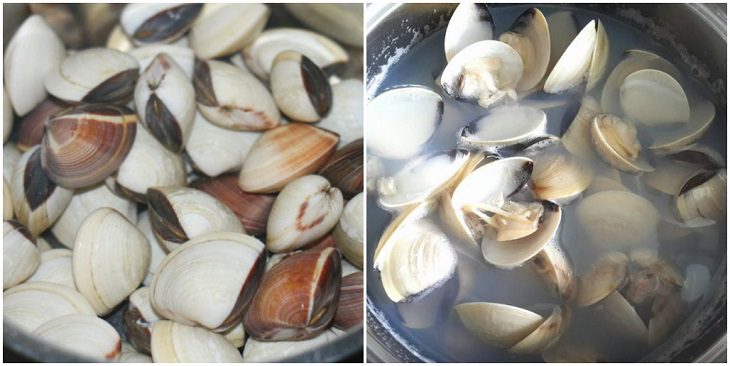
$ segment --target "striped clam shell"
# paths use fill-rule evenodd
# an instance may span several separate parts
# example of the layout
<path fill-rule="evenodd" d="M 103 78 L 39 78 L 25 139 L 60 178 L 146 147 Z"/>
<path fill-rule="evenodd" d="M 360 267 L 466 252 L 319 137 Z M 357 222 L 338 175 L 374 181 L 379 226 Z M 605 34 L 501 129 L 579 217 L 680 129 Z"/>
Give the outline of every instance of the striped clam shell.
<path fill-rule="evenodd" d="M 83 314 L 95 316 L 94 310 L 85 298 L 74 289 L 60 284 L 41 282 L 19 284 L 3 293 L 3 319 L 10 322 L 24 330 L 31 331 L 50 320 L 69 314 Z"/>
<path fill-rule="evenodd" d="M 16 285 L 26 280 L 36 271 L 40 264 L 40 252 L 35 241 L 28 230 L 22 225 L 15 220 L 4 221 L 3 252 L 3 290 Z"/>
<path fill-rule="evenodd" d="M 343 277 L 336 313 L 334 317 L 334 326 L 344 329 L 348 329 L 363 322 L 363 294 L 364 280 L 362 270 Z"/>
<path fill-rule="evenodd" d="M 319 174 L 328 179 L 333 185 L 341 190 L 345 199 L 350 199 L 359 193 L 363 191 L 364 170 L 363 169 L 364 162 L 363 155 L 363 139 L 361 138 L 348 144 L 336 151 L 326 164 L 319 170 Z"/>
<path fill-rule="evenodd" d="M 238 351 L 223 335 L 211 332 L 203 328 L 189 326 L 166 320 L 162 320 L 157 322 L 152 329 L 151 340 L 152 360 L 158 363 L 181 362 L 189 363 L 198 362 L 221 362 L 240 363 L 243 359 Z"/>
<path fill-rule="evenodd" d="M 66 188 L 77 188 L 89 186 L 104 180 L 118 168 L 131 149 L 135 138 L 137 118 L 133 111 L 125 107 L 91 104 L 74 107 L 57 114 L 48 121 L 42 145 L 42 160 L 43 168 L 51 180 Z"/>
<path fill-rule="evenodd" d="M 67 105 L 53 98 L 47 98 L 32 110 L 29 114 L 25 115 L 17 126 L 17 138 L 16 140 L 17 146 L 21 151 L 25 151 L 36 145 L 41 143 L 45 130 L 45 125 L 49 118 L 56 113 L 68 107 Z"/>
<path fill-rule="evenodd" d="M 73 314 L 60 317 L 47 322 L 34 330 L 33 334 L 43 340 L 64 349 L 101 361 L 117 361 L 121 355 L 121 337 L 114 328 L 104 320 L 88 314 Z"/>

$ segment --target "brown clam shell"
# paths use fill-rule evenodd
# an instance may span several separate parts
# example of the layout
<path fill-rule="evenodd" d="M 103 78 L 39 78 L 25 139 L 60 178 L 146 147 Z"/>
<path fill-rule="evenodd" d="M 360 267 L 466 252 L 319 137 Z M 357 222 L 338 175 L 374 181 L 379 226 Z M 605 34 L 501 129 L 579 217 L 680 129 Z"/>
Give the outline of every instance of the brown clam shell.
<path fill-rule="evenodd" d="M 168 8 L 143 22 L 134 32 L 131 36 L 140 43 L 165 43 L 173 41 L 181 36 L 189 30 L 202 8 L 203 4 L 186 4 Z"/>
<path fill-rule="evenodd" d="M 54 114 L 68 107 L 67 105 L 53 98 L 48 98 L 33 109 L 30 113 L 23 117 L 17 128 L 17 139 L 16 143 L 19 150 L 24 151 L 42 142 L 45 130 L 45 124 Z"/>
<path fill-rule="evenodd" d="M 363 151 L 363 139 L 361 138 L 350 143 L 335 152 L 335 153 L 324 166 L 320 169 L 319 174 L 328 179 L 333 185 L 341 190 L 345 199 L 349 200 L 357 194 L 363 191 L 363 185 L 364 173 L 363 166 L 364 162 Z"/>
<path fill-rule="evenodd" d="M 321 116 L 326 116 L 330 111 L 332 104 L 332 91 L 326 74 L 313 62 L 307 57 L 301 54 L 301 72 L 303 83 L 311 102 L 317 113 Z"/>
<path fill-rule="evenodd" d="M 250 307 L 244 318 L 244 328 L 249 335 L 258 340 L 273 341 L 310 339 L 322 333 L 333 318 L 337 309 L 337 301 L 339 297 L 341 281 L 341 265 L 339 252 L 332 248 L 327 248 L 321 251 L 313 251 L 309 250 L 286 257 L 266 272 Z"/>
<path fill-rule="evenodd" d="M 346 276 L 342 280 L 341 288 L 336 313 L 333 322 L 334 326 L 343 329 L 347 329 L 360 324 L 363 322 L 363 290 L 364 283 L 363 272 L 359 271 Z"/>
<path fill-rule="evenodd" d="M 211 179 L 202 179 L 191 182 L 190 187 L 195 188 L 207 193 L 216 198 L 230 208 L 240 221 L 247 233 L 258 236 L 266 233 L 267 220 L 275 199 L 276 195 L 256 194 L 248 193 L 241 190 L 238 185 L 238 176 L 231 174 L 227 174 Z"/>
<path fill-rule="evenodd" d="M 81 188 L 101 182 L 114 172 L 121 164 L 131 148 L 135 137 L 137 118 L 134 112 L 125 107 L 96 104 L 78 106 L 62 111 L 48 120 L 42 144 L 42 167 L 50 179 L 65 188 Z"/>
<path fill-rule="evenodd" d="M 243 163 L 238 182 L 240 188 L 246 192 L 259 193 L 279 192 L 287 183 L 297 178 L 317 171 L 330 157 L 334 153 L 340 136 L 333 132 L 302 123 L 290 123 L 265 132 L 255 143 Z"/>
<path fill-rule="evenodd" d="M 150 344 L 151 334 L 151 330 L 154 323 L 150 324 L 147 321 L 138 309 L 130 304 L 128 308 L 123 313 L 123 319 L 127 333 L 127 338 L 134 347 L 135 349 L 144 354 L 151 355 L 151 348 Z"/>

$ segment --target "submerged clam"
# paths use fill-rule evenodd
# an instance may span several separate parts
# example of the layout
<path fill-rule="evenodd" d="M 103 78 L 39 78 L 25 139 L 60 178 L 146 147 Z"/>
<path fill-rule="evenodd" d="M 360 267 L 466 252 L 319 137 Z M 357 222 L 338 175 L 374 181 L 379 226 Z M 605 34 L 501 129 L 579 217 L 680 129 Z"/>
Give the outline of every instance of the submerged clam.
<path fill-rule="evenodd" d="M 533 168 L 529 185 L 535 197 L 544 200 L 550 200 L 560 204 L 566 204 L 578 197 L 591 184 L 593 175 L 592 170 L 586 163 L 570 153 L 557 138 L 547 138 L 531 145 L 520 153 L 533 161 Z"/>
<path fill-rule="evenodd" d="M 508 31 L 499 36 L 499 41 L 503 42 L 509 45 L 519 53 L 522 59 L 524 68 L 522 76 L 516 88 L 517 92 L 526 92 L 532 90 L 543 78 L 547 70 L 550 59 L 551 48 L 550 39 L 550 34 L 547 21 L 541 11 L 536 8 L 530 8 L 524 12 L 517 18 Z"/>
<path fill-rule="evenodd" d="M 496 108 L 492 108 L 488 114 L 469 123 L 461 132 L 459 144 L 469 147 L 474 147 L 488 151 L 497 150 L 506 147 L 525 143 L 529 140 L 545 133 L 547 121 L 547 115 L 541 110 L 536 108 L 524 106 L 502 106 Z"/>
<path fill-rule="evenodd" d="M 620 89 L 620 100 L 621 106 L 626 116 L 632 120 L 643 124 L 652 127 L 675 123 L 687 123 L 690 117 L 690 105 L 684 90 L 677 80 L 663 71 L 651 69 L 643 69 L 630 74 L 624 79 Z"/>
<path fill-rule="evenodd" d="M 452 15 L 447 27 L 444 40 L 444 47 L 447 61 L 451 60 L 459 51 L 468 46 L 479 41 L 492 39 L 494 34 L 494 25 L 491 14 L 486 4 L 476 4 L 464 3 L 457 6 Z"/>
<path fill-rule="evenodd" d="M 606 33 L 600 20 L 591 20 L 578 34 L 561 56 L 547 77 L 543 89 L 547 93 L 559 93 L 575 87 L 585 80 L 588 80 L 591 87 L 602 77 L 608 55 L 608 42 Z"/>
<path fill-rule="evenodd" d="M 689 178 L 684 184 L 678 193 L 674 201 L 674 207 L 677 217 L 684 222 L 691 225 L 712 222 L 717 223 L 725 221 L 726 214 L 727 176 L 726 169 L 720 169 L 716 171 L 701 171 Z"/>
<path fill-rule="evenodd" d="M 270 75 L 270 82 L 271 90 L 275 103 L 282 113 L 294 121 L 307 122 L 316 122 L 329 113 L 332 103 L 332 90 L 327 77 L 321 69 L 306 56 L 294 51 L 285 51 L 278 54 L 274 60 Z"/>
<path fill-rule="evenodd" d="M 610 165 L 622 171 L 630 173 L 637 173 L 655 170 L 640 153 L 641 147 L 635 126 L 629 121 L 610 114 L 599 114 L 594 119 L 591 125 L 591 133 L 593 145 L 601 158 Z"/>
<path fill-rule="evenodd" d="M 575 156 L 587 159 L 595 156 L 591 135 L 591 129 L 592 123 L 597 115 L 601 113 L 601 107 L 597 100 L 590 96 L 584 96 L 581 100 L 581 104 L 576 114 L 568 128 L 561 138 L 562 145 Z"/>

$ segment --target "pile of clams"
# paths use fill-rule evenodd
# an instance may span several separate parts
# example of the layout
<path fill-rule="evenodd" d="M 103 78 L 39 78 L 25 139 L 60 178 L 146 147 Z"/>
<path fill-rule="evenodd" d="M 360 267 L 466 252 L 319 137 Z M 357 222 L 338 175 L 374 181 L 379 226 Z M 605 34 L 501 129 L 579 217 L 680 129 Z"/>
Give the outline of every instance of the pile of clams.
<path fill-rule="evenodd" d="M 645 351 L 662 344 L 679 326 L 692 306 L 708 293 L 710 274 L 716 264 L 707 247 L 694 253 L 686 247 L 676 254 L 677 242 L 695 235 L 702 236 L 725 225 L 727 178 L 723 154 L 701 142 L 715 117 L 715 107 L 677 67 L 663 58 L 646 50 L 626 50 L 615 65 L 609 64 L 610 35 L 599 18 L 580 23 L 568 12 L 555 12 L 546 17 L 537 7 L 525 10 L 502 34 L 498 33 L 487 5 L 459 4 L 451 17 L 444 37 L 445 66 L 433 85 L 390 86 L 367 103 L 368 192 L 380 208 L 391 212 L 393 218 L 376 241 L 372 266 L 379 274 L 383 295 L 396 304 L 406 327 L 423 328 L 409 323 L 412 318 L 459 319 L 461 331 L 479 340 L 512 353 L 537 355 L 549 362 L 626 361 L 599 345 L 579 345 L 571 334 L 577 320 L 602 316 L 621 339 Z M 509 286 L 522 287 L 529 272 L 542 279 L 554 300 L 528 307 L 480 298 L 480 293 L 506 291 L 505 287 L 475 290 L 469 286 L 483 286 L 468 267 L 480 250 L 480 265 L 492 268 L 491 273 L 520 273 Z M 452 121 L 444 110 L 479 110 L 477 119 Z M 560 118 L 571 122 L 558 133 L 548 133 L 548 126 L 560 125 Z M 457 296 L 444 295 L 452 285 Z M 405 308 L 419 313 L 407 315 Z M 581 102 L 569 109 L 572 100 Z"/>
<path fill-rule="evenodd" d="M 34 8 L 9 41 L 4 58 L 4 163 L 3 322 L 89 360 L 135 362 L 221 362 L 270 361 L 302 354 L 340 337 L 357 333 L 362 323 L 363 176 L 361 45 L 347 46 L 311 30 L 277 26 L 270 15 L 286 8 L 255 4 L 83 4 L 77 8 L 58 4 Z M 362 21 L 361 9 L 332 4 L 316 7 L 302 4 L 303 24 L 320 13 L 336 10 Z M 352 38 L 362 33 L 362 26 L 341 24 L 337 34 Z M 273 341 L 287 342 L 286 353 Z M 103 29 L 108 38 L 97 37 Z"/>

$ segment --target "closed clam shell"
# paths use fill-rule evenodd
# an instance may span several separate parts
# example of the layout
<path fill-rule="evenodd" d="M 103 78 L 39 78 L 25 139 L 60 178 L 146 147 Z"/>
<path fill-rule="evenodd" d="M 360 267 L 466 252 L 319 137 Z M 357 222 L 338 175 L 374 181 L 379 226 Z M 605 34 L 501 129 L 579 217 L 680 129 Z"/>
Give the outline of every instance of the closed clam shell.
<path fill-rule="evenodd" d="M 179 154 L 182 151 L 190 135 L 192 129 L 196 111 L 195 104 L 195 91 L 190 80 L 173 58 L 165 53 L 161 53 L 156 56 L 140 76 L 135 88 L 134 99 L 140 120 L 150 133 L 168 149 Z"/>
<path fill-rule="evenodd" d="M 50 94 L 62 100 L 69 102 L 100 103 L 126 103 L 132 96 L 135 83 L 139 74 L 139 64 L 132 56 L 116 50 L 103 48 L 90 48 L 73 54 L 68 57 L 46 76 L 45 86 Z"/>
<path fill-rule="evenodd" d="M 137 224 L 138 229 L 144 234 L 150 244 L 151 253 L 149 270 L 143 282 L 144 286 L 150 286 L 160 264 L 167 255 L 167 250 L 154 234 L 151 222 L 150 214 L 150 210 L 145 210 L 138 215 Z"/>
<path fill-rule="evenodd" d="M 291 14 L 307 26 L 348 45 L 358 47 L 363 47 L 363 7 L 355 3 L 330 3 L 326 4 L 316 3 L 290 3 L 285 5 L 290 14 Z"/>
<path fill-rule="evenodd" d="M 345 206 L 339 221 L 332 234 L 336 246 L 349 261 L 359 268 L 363 268 L 364 232 L 364 206 L 365 197 L 364 193 L 360 193 L 350 200 Z"/>
<path fill-rule="evenodd" d="M 193 181 L 190 186 L 207 193 L 216 198 L 229 208 L 238 218 L 247 233 L 257 236 L 265 233 L 267 221 L 276 196 L 267 194 L 253 194 L 242 191 L 238 186 L 238 177 L 232 174 L 228 174 L 211 179 L 205 179 Z"/>
<path fill-rule="evenodd" d="M 3 292 L 3 318 L 24 330 L 31 331 L 50 320 L 69 314 L 83 314 L 95 316 L 94 310 L 85 298 L 73 288 L 54 283 L 38 282 L 20 284 Z"/>
<path fill-rule="evenodd" d="M 150 300 L 150 287 L 141 287 L 133 292 L 129 297 L 129 303 L 128 307 L 123 314 L 123 319 L 127 333 L 127 337 L 137 350 L 145 354 L 151 354 L 150 340 L 152 328 L 156 322 L 160 320 L 160 316 L 153 310 Z"/>
<path fill-rule="evenodd" d="M 48 228 L 58 219 L 72 199 L 73 191 L 56 185 L 45 173 L 41 162 L 41 149 L 38 145 L 23 154 L 13 169 L 12 183 L 13 206 L 17 220 L 28 228 L 33 237 L 37 236 Z"/>
<path fill-rule="evenodd" d="M 262 341 L 252 338 L 247 339 L 242 355 L 244 362 L 274 362 L 287 359 L 293 356 L 300 355 L 308 351 L 314 350 L 324 345 L 332 342 L 341 337 L 345 332 L 336 328 L 331 328 L 311 339 L 292 341 L 280 341 L 274 342 Z"/>
<path fill-rule="evenodd" d="M 65 48 L 61 40 L 43 19 L 40 15 L 32 15 L 26 19 L 13 36 L 4 53 L 4 85 L 14 110 L 20 116 L 25 115 L 45 99 L 47 94 L 44 82 L 46 75 L 53 72 L 59 65 L 65 57 Z"/>
<path fill-rule="evenodd" d="M 68 106 L 52 98 L 48 98 L 35 107 L 32 111 L 23 117 L 20 123 L 17 127 L 17 136 L 16 140 L 18 148 L 22 151 L 26 151 L 33 146 L 41 143 L 44 135 L 46 123 L 51 116 L 67 107 Z"/>
<path fill-rule="evenodd" d="M 86 217 L 97 209 L 103 207 L 113 208 L 134 223 L 137 218 L 137 208 L 134 203 L 116 195 L 104 184 L 98 184 L 98 185 L 74 192 L 73 196 L 67 207 L 51 228 L 51 231 L 61 244 L 69 248 L 73 249 L 76 235 L 79 228 Z"/>
<path fill-rule="evenodd" d="M 530 188 L 537 199 L 550 200 L 559 204 L 566 204 L 572 201 L 588 188 L 592 181 L 593 173 L 590 166 L 564 148 L 560 140 L 547 138 L 532 145 L 520 154 L 533 160 L 533 168 L 530 180 Z"/>
<path fill-rule="evenodd" d="M 305 29 L 289 28 L 273 28 L 263 32 L 250 44 L 242 50 L 244 61 L 253 74 L 264 80 L 268 79 L 274 60 L 279 53 L 286 50 L 294 50 L 305 55 L 328 74 L 333 73 L 349 61 L 348 53 L 334 41 L 317 33 Z"/>
<path fill-rule="evenodd" d="M 147 193 L 153 230 L 168 251 L 191 239 L 204 234 L 218 232 L 229 232 L 246 233 L 234 213 L 220 201 L 208 194 L 192 188 L 169 186 L 165 187 L 150 188 Z"/>
<path fill-rule="evenodd" d="M 62 349 L 82 355 L 100 361 L 117 361 L 121 355 L 121 341 L 120 336 L 110 324 L 96 316 L 84 314 L 73 314 L 59 317 L 49 321 L 34 330 L 33 334 L 43 341 L 48 342 Z"/>
<path fill-rule="evenodd" d="M 137 229 L 136 225 L 112 208 L 100 208 L 93 212 L 84 220 L 79 229 L 76 236 L 73 253 L 73 264 L 74 280 L 79 291 L 89 302 L 94 308 L 97 314 L 102 315 L 106 314 L 123 301 L 141 284 L 148 270 L 150 259 L 150 245 L 144 235 Z"/>
<path fill-rule="evenodd" d="M 337 147 L 341 147 L 363 137 L 363 122 L 364 116 L 363 97 L 363 81 L 356 79 L 347 79 L 332 85 L 332 105 L 329 113 L 321 119 L 317 126 L 323 128 L 330 130 L 340 135 L 340 141 Z"/>
<path fill-rule="evenodd" d="M 295 51 L 283 51 L 274 59 L 270 77 L 270 83 L 272 94 L 278 108 L 288 117 L 293 120 L 303 122 L 316 122 L 329 113 L 332 103 L 332 90 L 327 77 L 322 70 L 307 57 Z"/>
<path fill-rule="evenodd" d="M 161 263 L 152 283 L 150 295 L 153 307 L 161 317 L 192 326 L 201 326 L 216 332 L 227 330 L 241 320 L 255 294 L 264 271 L 265 252 L 263 243 L 253 237 L 239 233 L 219 232 L 200 236 L 189 241 L 173 250 Z M 153 357 L 155 351 L 153 339 Z"/>
<path fill-rule="evenodd" d="M 165 53 L 180 67 L 188 79 L 192 80 L 195 60 L 193 51 L 189 48 L 181 45 L 171 44 L 151 44 L 128 50 L 128 53 L 135 58 L 139 62 L 140 70 L 146 70 L 155 58 L 160 54 Z"/>
<path fill-rule="evenodd" d="M 654 137 L 651 143 L 648 147 L 654 150 L 658 153 L 679 151 L 690 146 L 703 136 L 705 132 L 709 129 L 715 119 L 716 113 L 715 105 L 709 100 L 704 99 L 697 101 L 693 101 L 691 108 L 689 122 L 680 128 L 671 130 Z"/>
<path fill-rule="evenodd" d="M 174 362 L 233 362 L 237 363 L 242 361 L 240 353 L 224 336 L 199 327 L 193 327 L 166 320 L 161 320 L 156 323 L 152 329 L 151 342 L 152 357 L 154 361 L 163 363 Z"/>
<path fill-rule="evenodd" d="M 326 178 L 336 187 L 342 192 L 345 199 L 350 199 L 354 196 L 363 191 L 363 184 L 364 174 L 363 167 L 364 163 L 363 154 L 363 139 L 358 139 L 337 150 L 324 166 L 319 170 L 319 174 Z"/>
<path fill-rule="evenodd" d="M 542 110 L 527 106 L 501 106 L 490 110 L 488 114 L 469 123 L 461 132 L 459 143 L 468 146 L 487 150 L 496 149 L 512 145 L 522 144 L 546 132 L 547 116 Z"/>
<path fill-rule="evenodd" d="M 35 241 L 28 230 L 18 222 L 12 221 L 4 221 L 3 252 L 3 290 L 14 286 L 26 280 L 36 271 L 40 264 L 40 252 Z"/>
<path fill-rule="evenodd" d="M 276 341 L 310 339 L 322 333 L 335 315 L 341 284 L 341 266 L 339 253 L 332 247 L 320 251 L 308 250 L 285 258 L 265 273 L 260 286 L 244 319 L 244 328 L 253 339 Z"/>
<path fill-rule="evenodd" d="M 252 75 L 247 73 L 232 65 L 221 61 L 204 61 L 197 62 L 193 79 L 198 107 L 200 112 L 210 121 L 222 127 L 237 130 L 265 130 L 273 128 L 279 124 L 280 114 L 270 93 L 262 83 Z"/>
<path fill-rule="evenodd" d="M 120 23 L 124 31 L 131 36 L 134 41 L 141 44 L 150 43 L 168 43 L 182 36 L 189 29 L 200 12 L 203 4 L 161 4 L 127 4 L 121 14 L 120 19 Z"/>
<path fill-rule="evenodd" d="M 444 41 L 444 48 L 447 62 L 449 61 L 460 51 L 470 45 L 479 41 L 493 39 L 494 33 L 494 23 L 490 12 L 486 4 L 463 3 L 457 6 L 449 21 L 446 31 Z"/>
<path fill-rule="evenodd" d="M 531 311 L 517 307 L 498 303 L 475 302 L 458 304 L 454 309 L 459 318 L 471 333 L 480 339 L 501 348 L 510 348 L 528 336 L 544 323 L 545 318 Z"/>
<path fill-rule="evenodd" d="M 210 3 L 204 5 L 200 15 L 193 25 L 190 34 L 190 45 L 199 59 L 211 59 L 229 55 L 240 50 L 254 40 L 260 34 L 270 15 L 270 9 L 264 4 L 214 4 Z"/>
<path fill-rule="evenodd" d="M 118 168 L 131 149 L 134 141 L 137 127 L 137 116 L 128 108 L 108 105 L 88 104 L 67 109 L 53 116 L 47 123 L 41 151 L 43 169 L 53 181 L 66 188 L 78 188 L 90 186 L 104 180 Z"/>
<path fill-rule="evenodd" d="M 277 192 L 294 179 L 315 172 L 320 169 L 333 154 L 339 139 L 338 135 L 329 131 L 305 124 L 297 123 L 290 123 L 266 132 L 257 140 L 244 161 L 239 177 L 239 185 L 243 191 L 254 193 L 268 193 Z"/>
<path fill-rule="evenodd" d="M 68 249 L 53 249 L 41 253 L 40 265 L 33 275 L 28 280 L 28 282 L 44 282 L 60 284 L 70 288 L 76 289 L 73 277 L 72 258 L 72 251 Z"/>
<path fill-rule="evenodd" d="M 294 180 L 287 184 L 274 201 L 267 223 L 266 245 L 268 250 L 276 253 L 292 251 L 312 242 L 328 233 L 337 223 L 343 208 L 343 198 L 339 189 L 332 187 L 326 179 L 320 176 L 308 175 Z"/>
<path fill-rule="evenodd" d="M 350 328 L 362 323 L 363 319 L 363 291 L 364 283 L 363 272 L 361 271 L 343 277 L 341 287 L 337 308 L 333 321 L 335 326 L 344 329 Z"/>

